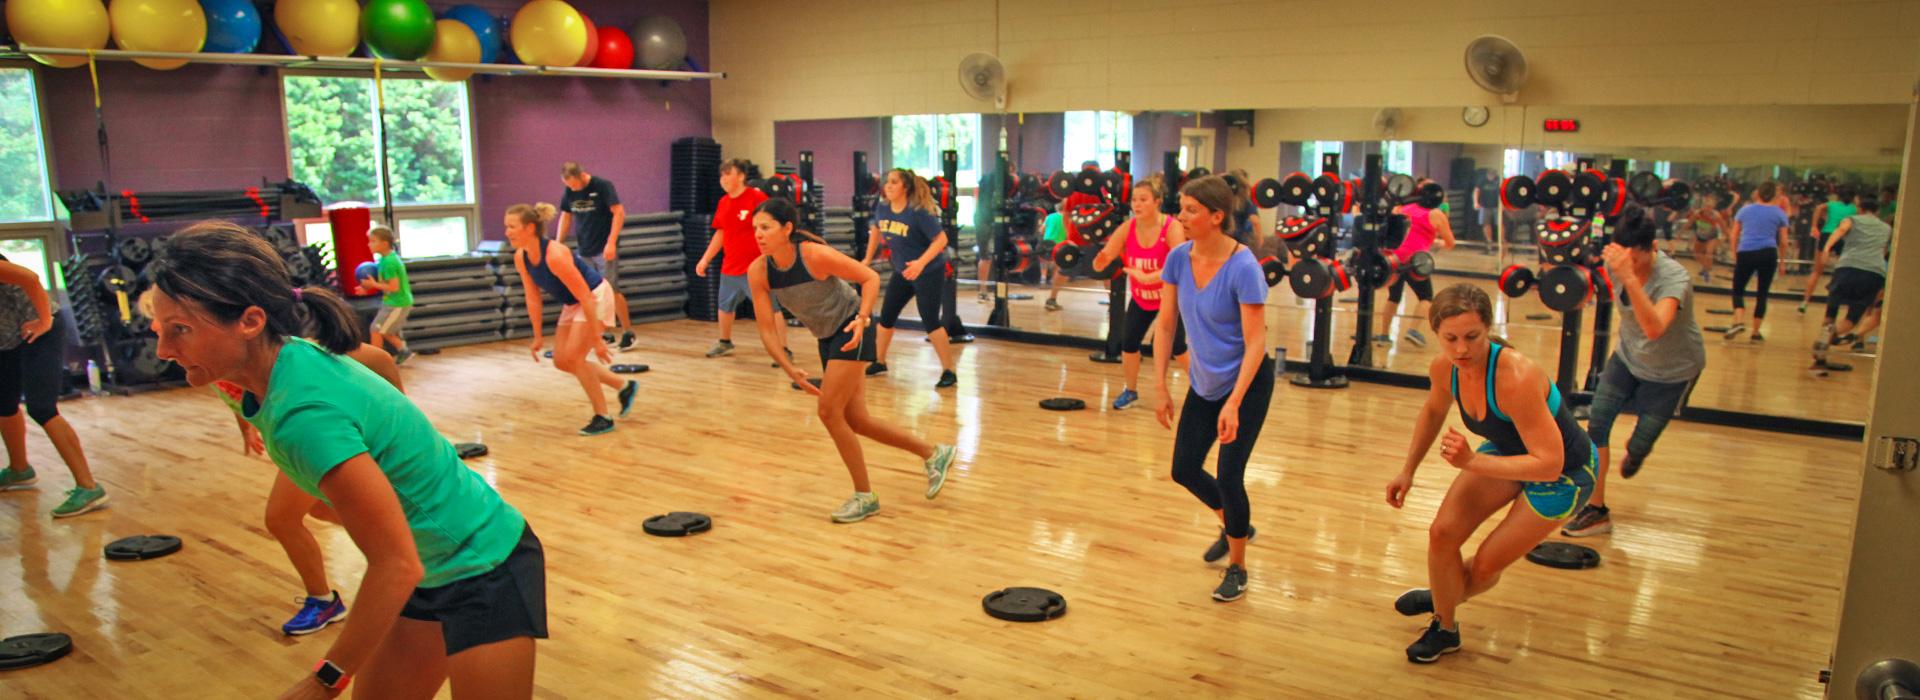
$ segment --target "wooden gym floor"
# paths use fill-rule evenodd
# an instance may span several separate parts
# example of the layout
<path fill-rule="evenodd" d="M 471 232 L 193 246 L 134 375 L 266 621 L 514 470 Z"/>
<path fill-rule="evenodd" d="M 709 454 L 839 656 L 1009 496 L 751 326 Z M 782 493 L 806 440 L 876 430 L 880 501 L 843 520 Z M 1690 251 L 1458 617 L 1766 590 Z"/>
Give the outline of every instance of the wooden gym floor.
<path fill-rule="evenodd" d="M 1616 534 L 1591 541 L 1606 557 L 1600 569 L 1569 573 L 1518 562 L 1494 591 L 1462 608 L 1466 649 L 1434 666 L 1411 666 L 1402 653 L 1425 623 L 1392 612 L 1393 597 L 1424 582 L 1426 529 L 1454 470 L 1430 456 L 1404 512 L 1385 506 L 1381 489 L 1397 469 L 1420 392 L 1374 385 L 1316 392 L 1281 385 L 1246 480 L 1260 537 L 1251 545 L 1249 597 L 1228 605 L 1208 599 L 1220 573 L 1200 563 L 1217 523 L 1167 475 L 1172 439 L 1147 410 L 1105 410 L 1119 389 L 1118 366 L 1090 364 L 1083 351 L 983 341 L 963 349 L 958 389 L 936 395 L 932 350 L 912 333 L 896 338 L 891 375 L 869 381 L 873 412 L 960 450 L 952 481 L 929 503 L 917 459 L 868 444 L 883 511 L 864 524 L 832 525 L 827 517 L 850 486 L 807 396 L 788 389 L 743 326 L 735 356 L 703 359 L 713 326 L 685 321 L 643 327 L 641 347 L 621 359 L 651 363 L 635 414 L 608 437 L 575 437 L 588 412 L 573 380 L 528 359 L 522 341 L 448 350 L 403 369 L 412 395 L 449 438 L 488 442 L 493 454 L 470 462 L 526 514 L 547 547 L 551 640 L 540 644 L 540 698 L 845 696 L 1095 697 L 1204 695 L 1272 698 L 1561 696 L 1815 698 L 1832 641 L 1860 468 L 1857 443 L 1676 423 L 1637 480 L 1615 483 Z M 278 693 L 305 674 L 339 631 L 289 639 L 278 632 L 300 590 L 293 570 L 259 521 L 273 466 L 241 455 L 232 419 L 207 391 L 177 390 L 66 403 L 114 506 L 73 520 L 51 521 L 48 513 L 70 481 L 38 429 L 28 435 L 39 488 L 0 496 L 0 584 L 8 593 L 0 636 L 55 630 L 73 635 L 75 653 L 51 665 L 4 674 L 7 697 L 262 697 Z M 1008 585 L 1051 587 L 1070 600 L 1066 617 L 1037 625 L 1000 622 L 981 612 L 980 597 Z M 116 537 L 154 532 L 182 536 L 185 551 L 157 561 L 109 564 L 100 549 Z M 350 597 L 365 565 L 342 529 L 312 520 L 338 584 Z M 646 537 L 639 521 L 673 509 L 712 514 L 714 531 L 683 540 Z M 1056 394 L 1086 398 L 1089 411 L 1045 413 L 1034 402 Z M 817 366 L 812 342 L 794 343 L 804 363 Z"/>

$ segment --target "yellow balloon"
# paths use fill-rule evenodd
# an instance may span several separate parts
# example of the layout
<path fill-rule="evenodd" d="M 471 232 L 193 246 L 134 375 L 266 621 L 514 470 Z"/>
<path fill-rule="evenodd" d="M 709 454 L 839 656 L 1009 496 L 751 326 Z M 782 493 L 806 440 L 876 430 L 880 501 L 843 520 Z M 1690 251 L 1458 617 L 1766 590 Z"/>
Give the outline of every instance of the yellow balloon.
<path fill-rule="evenodd" d="M 108 9 L 115 41 L 120 49 L 138 51 L 200 52 L 207 34 L 206 18 L 198 0 L 112 0 Z M 173 70 L 189 62 L 184 59 L 135 58 L 135 62 L 155 70 Z"/>
<path fill-rule="evenodd" d="M 344 57 L 355 51 L 360 42 L 360 6 L 355 0 L 279 0 L 275 8 L 275 22 L 296 54 L 309 56 Z"/>
<path fill-rule="evenodd" d="M 568 67 L 576 65 L 587 50 L 585 20 L 572 6 L 562 0 L 531 0 L 516 13 L 510 27 L 510 42 L 517 56 L 525 65 Z"/>
<path fill-rule="evenodd" d="M 436 22 L 435 40 L 424 60 L 430 62 L 480 63 L 482 52 L 477 36 L 468 25 L 458 20 L 450 19 L 441 19 Z M 453 82 L 465 80 L 475 72 L 470 69 L 456 69 L 427 67 L 423 70 L 431 77 L 437 80 Z"/>
<path fill-rule="evenodd" d="M 73 49 L 106 49 L 111 24 L 106 9 L 99 0 L 5 0 L 5 20 L 16 40 L 21 44 Z M 86 57 L 34 55 L 33 59 L 47 65 L 68 68 L 86 65 Z"/>

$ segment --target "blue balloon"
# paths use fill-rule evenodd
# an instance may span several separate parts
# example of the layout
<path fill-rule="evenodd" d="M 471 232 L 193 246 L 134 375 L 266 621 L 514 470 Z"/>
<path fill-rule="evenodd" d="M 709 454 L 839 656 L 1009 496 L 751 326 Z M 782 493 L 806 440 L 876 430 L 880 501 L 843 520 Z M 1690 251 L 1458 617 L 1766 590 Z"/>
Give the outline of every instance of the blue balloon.
<path fill-rule="evenodd" d="M 250 0 L 200 0 L 207 23 L 207 34 L 202 51 L 209 53 L 250 53 L 254 51 L 262 35 L 262 22 L 259 12 Z"/>
<path fill-rule="evenodd" d="M 444 18 L 458 20 L 471 28 L 479 42 L 481 50 L 480 63 L 492 63 L 499 52 L 501 45 L 501 33 L 499 21 L 484 9 L 470 4 L 462 4 L 451 8 L 444 14 Z"/>

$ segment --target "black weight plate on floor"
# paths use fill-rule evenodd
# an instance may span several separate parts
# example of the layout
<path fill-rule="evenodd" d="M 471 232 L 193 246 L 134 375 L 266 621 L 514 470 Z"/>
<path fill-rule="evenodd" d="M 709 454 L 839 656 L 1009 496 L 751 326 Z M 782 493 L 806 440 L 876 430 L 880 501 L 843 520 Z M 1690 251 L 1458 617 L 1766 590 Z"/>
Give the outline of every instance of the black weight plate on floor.
<path fill-rule="evenodd" d="M 982 605 L 987 614 L 998 619 L 1019 622 L 1032 622 L 1050 620 L 1064 615 L 1067 606 L 1063 596 L 1046 589 L 1022 587 L 1014 587 L 994 591 L 983 598 Z"/>
<path fill-rule="evenodd" d="M 104 550 L 106 559 L 120 561 L 143 560 L 165 556 L 179 551 L 182 547 L 182 541 L 177 537 L 166 535 L 138 535 L 119 539 L 107 545 Z"/>
<path fill-rule="evenodd" d="M 480 443 L 454 443 L 458 456 L 462 459 L 468 459 L 487 455 L 489 451 L 488 447 L 484 444 Z"/>
<path fill-rule="evenodd" d="M 73 645 L 70 637 L 62 633 L 38 633 L 11 637 L 0 641 L 0 670 L 13 670 L 46 664 L 70 654 Z"/>
<path fill-rule="evenodd" d="M 1581 545 L 1562 542 L 1542 542 L 1527 554 L 1527 559 L 1534 563 L 1554 568 L 1574 570 L 1594 568 L 1600 565 L 1600 554 L 1592 548 Z"/>
<path fill-rule="evenodd" d="M 1056 397 L 1040 400 L 1039 405 L 1044 409 L 1058 411 L 1067 411 L 1084 409 L 1086 405 L 1085 401 L 1076 398 L 1062 397 Z"/>
<path fill-rule="evenodd" d="M 1702 330 L 1713 333 L 1725 333 L 1729 328 L 1729 326 L 1702 326 Z"/>
<path fill-rule="evenodd" d="M 653 516 L 643 521 L 643 529 L 647 534 L 664 537 L 679 537 L 711 530 L 711 519 L 703 514 L 688 512 L 671 512 L 666 514 Z"/>
<path fill-rule="evenodd" d="M 645 364 L 614 364 L 609 367 L 610 371 L 621 374 L 634 374 L 643 373 L 649 371 L 650 366 Z"/>

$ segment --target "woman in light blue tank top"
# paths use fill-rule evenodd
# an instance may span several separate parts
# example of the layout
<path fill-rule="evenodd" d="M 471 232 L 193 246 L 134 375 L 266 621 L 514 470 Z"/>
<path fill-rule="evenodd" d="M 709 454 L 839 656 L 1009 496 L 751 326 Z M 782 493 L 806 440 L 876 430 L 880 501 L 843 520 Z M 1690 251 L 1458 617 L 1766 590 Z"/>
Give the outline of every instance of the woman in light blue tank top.
<path fill-rule="evenodd" d="M 555 369 L 576 377 L 595 413 L 589 423 L 578 432 L 584 436 L 602 435 L 615 429 L 605 392 L 607 387 L 618 390 L 621 418 L 631 411 L 638 383 L 621 379 L 607 368 L 612 356 L 601 336 L 604 328 L 612 324 L 613 292 L 610 285 L 565 244 L 545 237 L 546 224 L 555 217 L 555 208 L 548 203 L 533 205 L 520 204 L 511 207 L 505 215 L 506 238 L 514 249 L 515 266 L 522 284 L 533 335 L 529 351 L 538 364 L 544 344 L 542 290 L 564 304 L 556 329 L 556 344 L 552 357 Z M 602 361 L 598 364 L 586 361 L 586 355 L 590 350 Z"/>

